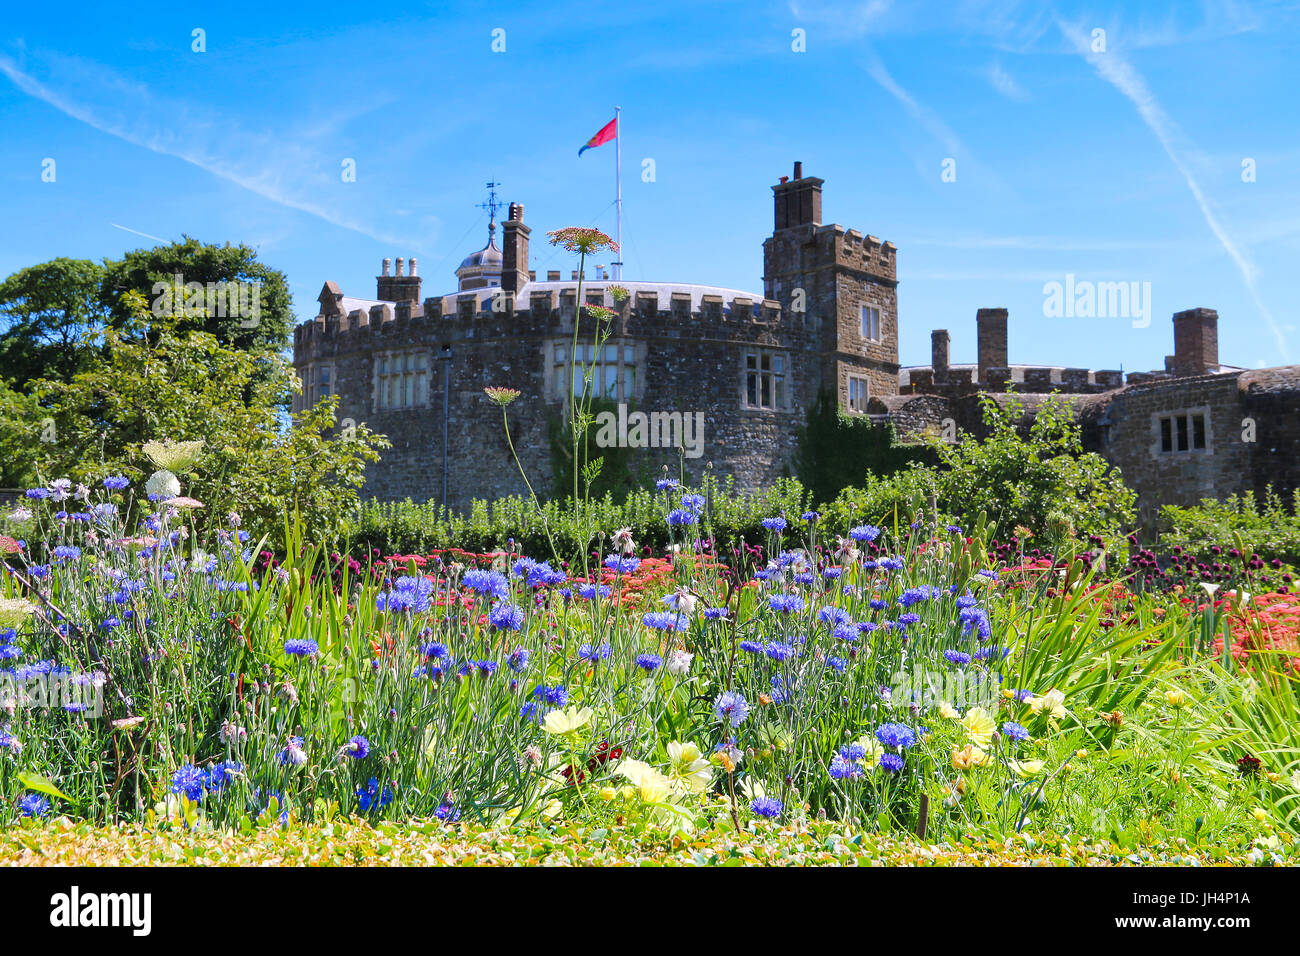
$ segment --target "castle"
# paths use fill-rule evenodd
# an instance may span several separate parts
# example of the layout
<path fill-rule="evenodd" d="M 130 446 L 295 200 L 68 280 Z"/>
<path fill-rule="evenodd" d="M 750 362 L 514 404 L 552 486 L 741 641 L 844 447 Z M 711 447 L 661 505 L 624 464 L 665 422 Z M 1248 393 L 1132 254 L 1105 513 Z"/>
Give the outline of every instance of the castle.
<path fill-rule="evenodd" d="M 774 228 L 763 244 L 763 294 L 696 284 L 609 280 L 600 269 L 582 280 L 583 306 L 604 306 L 617 312 L 599 355 L 592 345 L 596 320 L 577 306 L 579 275 L 548 272 L 544 281 L 528 268 L 530 232 L 521 204 L 511 203 L 498 248 L 492 220 L 487 245 L 460 263 L 456 292 L 421 300 L 417 260 L 384 260 L 374 300 L 346 296 L 333 281 L 322 288 L 319 315 L 294 330 L 294 364 L 304 386 L 295 409 L 338 394 L 340 422 L 365 422 L 393 444 L 367 472 L 366 495 L 383 499 L 441 500 L 463 509 L 474 499 L 526 492 L 502 430 L 501 411 L 482 393 L 486 386 L 511 386 L 523 394 L 509 409 L 511 436 L 524 468 L 546 486 L 552 471 L 551 431 L 590 370 L 597 394 L 619 405 L 620 439 L 628 416 L 645 419 L 638 461 L 654 472 L 664 463 L 698 481 L 707 466 L 751 489 L 790 473 L 799 425 L 823 388 L 832 391 L 844 410 L 894 422 L 904 438 L 926 431 L 982 431 L 979 394 L 1003 401 L 1009 385 L 1030 414 L 1052 392 L 1064 394 L 1083 425 L 1086 444 L 1122 469 L 1149 524 L 1159 503 L 1183 503 L 1240 491 L 1300 487 L 1300 366 L 1248 371 L 1218 363 L 1217 312 L 1199 307 L 1174 315 L 1174 350 L 1162 371 L 1146 373 L 1012 365 L 1008 360 L 1007 309 L 979 308 L 977 364 L 951 364 L 947 330 L 933 331 L 931 366 L 899 367 L 896 246 L 870 235 L 822 221 L 822 185 L 798 164 L 773 187 Z M 698 442 L 682 445 L 682 422 L 699 422 Z M 578 367 L 573 367 L 573 323 L 579 323 Z M 629 293 L 618 302 L 610 290 L 615 284 Z"/>

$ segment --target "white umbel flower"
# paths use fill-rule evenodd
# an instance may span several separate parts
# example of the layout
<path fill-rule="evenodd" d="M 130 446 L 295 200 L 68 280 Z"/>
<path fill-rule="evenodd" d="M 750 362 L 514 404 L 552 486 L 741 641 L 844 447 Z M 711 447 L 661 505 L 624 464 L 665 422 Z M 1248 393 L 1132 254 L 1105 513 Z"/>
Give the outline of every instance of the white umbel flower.
<path fill-rule="evenodd" d="M 157 495 L 164 499 L 178 497 L 181 491 L 180 482 L 175 474 L 167 470 L 160 470 L 151 475 L 146 484 L 146 492 L 150 495 Z"/>

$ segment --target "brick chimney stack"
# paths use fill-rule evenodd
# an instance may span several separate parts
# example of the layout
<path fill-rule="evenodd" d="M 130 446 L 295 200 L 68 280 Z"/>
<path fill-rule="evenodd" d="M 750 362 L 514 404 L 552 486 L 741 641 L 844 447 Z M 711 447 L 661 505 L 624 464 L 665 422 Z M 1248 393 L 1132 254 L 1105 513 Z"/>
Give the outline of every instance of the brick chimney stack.
<path fill-rule="evenodd" d="M 416 303 L 420 301 L 421 278 L 417 274 L 417 259 L 411 258 L 410 275 L 405 275 L 405 258 L 397 257 L 395 270 L 390 274 L 390 259 L 384 258 L 381 276 L 377 276 L 377 300 L 396 303 L 407 302 Z"/>
<path fill-rule="evenodd" d="M 788 228 L 806 225 L 820 225 L 822 216 L 821 189 L 824 181 L 815 177 L 803 178 L 802 162 L 794 162 L 793 179 L 783 181 L 772 187 L 774 194 L 775 229 L 779 231 Z"/>
<path fill-rule="evenodd" d="M 1217 333 L 1218 315 L 1216 310 L 1208 308 L 1195 308 L 1173 314 L 1175 352 L 1172 372 L 1178 377 L 1197 376 L 1219 371 Z"/>
<path fill-rule="evenodd" d="M 950 359 L 950 336 L 948 330 L 932 330 L 932 361 L 933 379 L 935 383 L 946 382 L 948 378 Z"/>
<path fill-rule="evenodd" d="M 508 218 L 503 224 L 503 241 L 501 286 L 505 291 L 517 293 L 529 282 L 529 272 L 528 268 L 530 227 L 523 224 L 523 204 L 511 203 L 508 208 Z"/>
<path fill-rule="evenodd" d="M 990 369 L 1008 369 L 1008 339 L 1007 334 L 1008 310 L 1004 308 L 982 308 L 977 311 L 978 363 L 979 382 L 985 383 L 989 382 L 988 373 Z"/>

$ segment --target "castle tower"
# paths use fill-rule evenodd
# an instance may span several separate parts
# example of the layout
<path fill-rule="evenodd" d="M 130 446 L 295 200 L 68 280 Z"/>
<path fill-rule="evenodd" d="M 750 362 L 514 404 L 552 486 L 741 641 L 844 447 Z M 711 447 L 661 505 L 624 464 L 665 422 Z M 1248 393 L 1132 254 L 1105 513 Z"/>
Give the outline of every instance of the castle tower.
<path fill-rule="evenodd" d="M 802 163 L 795 161 L 792 177 L 783 177 L 774 187 L 774 231 L 764 243 L 764 289 L 766 297 L 780 301 L 786 316 L 805 331 L 822 355 L 820 373 L 821 385 L 837 392 L 842 406 L 860 409 L 864 387 L 868 396 L 898 394 L 898 348 L 896 246 L 875 237 L 822 221 L 822 178 L 804 177 Z"/>

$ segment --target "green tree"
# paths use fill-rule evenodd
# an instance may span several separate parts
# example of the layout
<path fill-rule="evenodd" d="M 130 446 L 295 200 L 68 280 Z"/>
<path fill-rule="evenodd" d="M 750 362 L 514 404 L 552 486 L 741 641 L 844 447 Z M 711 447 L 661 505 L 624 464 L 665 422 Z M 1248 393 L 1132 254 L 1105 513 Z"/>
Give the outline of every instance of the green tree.
<path fill-rule="evenodd" d="M 116 328 L 125 328 L 138 318 L 125 303 L 124 294 L 133 291 L 145 297 L 154 320 L 173 319 L 162 326 L 179 332 L 202 331 L 214 337 L 218 343 L 258 354 L 278 352 L 289 344 L 294 321 L 285 274 L 258 261 L 256 251 L 247 245 L 209 245 L 187 236 L 182 241 L 128 252 L 118 261 L 106 261 L 99 299 Z M 252 305 L 256 288 L 256 315 L 243 314 L 231 307 L 219 308 L 217 300 L 221 284 Z M 178 280 L 180 284 L 199 283 L 204 290 L 187 289 L 183 298 L 174 293 Z"/>
<path fill-rule="evenodd" d="M 207 521 L 223 520 L 227 511 L 239 512 L 248 528 L 278 534 L 286 515 L 298 513 L 308 534 L 324 538 L 337 532 L 355 508 L 366 462 L 373 462 L 388 442 L 362 425 L 336 429 L 334 396 L 291 418 L 282 411 L 300 384 L 287 360 L 277 355 L 259 356 L 219 340 L 207 331 L 177 328 L 150 315 L 147 302 L 135 291 L 125 295 L 129 319 L 104 333 L 103 359 L 66 382 L 48 378 L 31 384 L 42 415 L 53 419 L 57 440 L 28 446 L 41 480 L 64 477 L 88 483 L 116 473 L 132 479 L 138 489 L 153 469 L 140 449 L 150 440 L 203 441 L 205 446 L 195 474 L 185 479 L 184 492 L 204 502 Z"/>
<path fill-rule="evenodd" d="M 810 492 L 814 501 L 824 505 L 832 502 L 843 489 L 859 486 L 870 476 L 885 477 L 907 468 L 911 462 L 933 461 L 933 453 L 925 446 L 911 446 L 898 443 L 893 423 L 874 423 L 864 415 L 849 415 L 841 412 L 835 392 L 824 388 L 808 412 L 805 424 L 799 429 L 795 466 L 797 478 Z"/>
<path fill-rule="evenodd" d="M 32 451 L 41 440 L 46 421 L 33 395 L 11 388 L 0 380 L 0 487 L 8 488 L 27 487 L 35 480 L 36 474 Z"/>
<path fill-rule="evenodd" d="M 1018 425 L 1025 411 L 1021 402 L 1013 398 L 1003 407 L 986 396 L 981 396 L 984 421 L 990 433 L 982 440 L 967 439 L 953 446 L 934 440 L 942 468 L 935 476 L 940 508 L 971 520 L 983 510 L 996 537 L 1006 540 L 1020 524 L 1052 541 L 1068 537 L 1071 532 L 1081 534 L 1112 532 L 1133 522 L 1136 493 L 1124 485 L 1121 473 L 1096 453 L 1084 453 L 1080 428 L 1069 405 L 1053 395 L 1041 403 L 1026 433 Z"/>
<path fill-rule="evenodd" d="M 20 391 L 35 377 L 69 379 L 85 367 L 97 351 L 96 343 L 86 334 L 107 319 L 108 311 L 99 299 L 105 269 L 90 260 L 59 258 L 22 269 L 0 282 L 0 376 Z"/>

